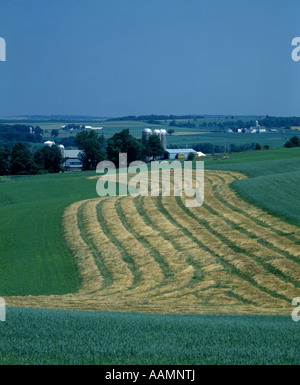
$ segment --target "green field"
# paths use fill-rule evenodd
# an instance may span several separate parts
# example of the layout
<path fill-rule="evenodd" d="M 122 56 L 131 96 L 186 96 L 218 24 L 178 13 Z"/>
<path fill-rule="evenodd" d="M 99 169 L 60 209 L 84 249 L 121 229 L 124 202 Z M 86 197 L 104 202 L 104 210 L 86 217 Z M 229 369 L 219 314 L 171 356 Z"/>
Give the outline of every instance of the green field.
<path fill-rule="evenodd" d="M 290 172 L 271 174 L 236 182 L 233 185 L 236 191 L 249 201 L 265 209 L 274 214 L 299 226 L 300 224 L 300 208 L 299 204 L 300 200 L 300 171 Z"/>
<path fill-rule="evenodd" d="M 95 183 L 85 178 L 93 173 L 75 174 L 65 174 L 23 177 L 0 178 L 0 232 L 1 236 L 0 249 L 0 296 L 13 295 L 61 294 L 74 291 L 79 288 L 80 280 L 70 252 L 65 244 L 61 220 L 65 208 L 72 202 L 85 198 L 91 198 L 96 196 Z"/>
<path fill-rule="evenodd" d="M 252 177 L 276 173 L 295 171 L 299 170 L 298 162 L 297 161 L 300 157 L 300 148 L 282 148 L 278 149 L 253 151 L 231 153 L 224 158 L 224 154 L 209 155 L 204 158 L 198 158 L 205 161 L 205 168 L 223 170 L 239 171 L 246 174 L 247 176 Z M 286 167 L 290 168 L 287 171 Z"/>
<path fill-rule="evenodd" d="M 292 321 L 290 317 L 240 316 L 198 316 L 150 315 L 131 313 L 105 313 L 79 312 L 9 308 L 6 323 L 0 323 L 0 364 L 38 364 L 42 365 L 57 364 L 95 364 L 124 365 L 128 364 L 155 365 L 202 365 L 251 364 L 268 365 L 287 364 L 300 365 L 299 345 L 300 341 L 299 325 Z"/>
<path fill-rule="evenodd" d="M 259 151 L 231 154 L 230 159 L 214 161 L 212 157 L 205 162 L 205 166 L 210 169 L 227 170 L 242 172 L 250 177 L 249 179 L 241 180 L 234 182 L 232 186 L 239 193 L 250 202 L 255 204 L 282 218 L 298 225 L 300 224 L 300 191 L 299 187 L 300 183 L 300 148 L 294 148 L 292 149 L 287 149 Z"/>
<path fill-rule="evenodd" d="M 290 131 L 273 133 L 252 134 L 244 133 L 246 134 L 238 133 L 228 133 L 208 132 L 205 129 L 204 133 L 199 132 L 198 134 L 190 135 L 176 135 L 168 136 L 168 145 L 172 144 L 179 146 L 177 147 L 183 146 L 184 149 L 187 146 L 191 147 L 196 144 L 203 143 L 210 143 L 216 145 L 223 146 L 228 152 L 230 144 L 241 145 L 248 143 L 259 143 L 262 147 L 269 144 L 270 148 L 282 147 L 295 133 Z M 181 128 L 177 128 L 178 132 L 183 130 Z"/>

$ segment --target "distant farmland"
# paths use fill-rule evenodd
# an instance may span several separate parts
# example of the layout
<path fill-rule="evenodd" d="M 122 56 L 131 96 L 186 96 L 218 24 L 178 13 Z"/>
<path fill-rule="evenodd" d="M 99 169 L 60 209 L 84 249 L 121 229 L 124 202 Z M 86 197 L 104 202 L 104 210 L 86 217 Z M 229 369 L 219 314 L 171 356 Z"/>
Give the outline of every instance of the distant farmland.
<path fill-rule="evenodd" d="M 141 138 L 143 129 L 149 127 L 153 129 L 158 128 L 162 128 L 168 130 L 173 129 L 176 134 L 168 136 L 168 145 L 175 145 L 181 147 L 192 146 L 201 143 L 211 143 L 215 145 L 224 146 L 229 151 L 230 144 L 240 145 L 248 143 L 259 143 L 261 146 L 268 145 L 272 148 L 277 147 L 281 147 L 294 135 L 298 132 L 294 130 L 279 130 L 278 132 L 257 134 L 241 133 L 213 132 L 212 129 L 215 127 L 203 128 L 198 126 L 194 127 L 175 127 L 169 126 L 170 121 L 161 121 L 154 124 L 140 121 L 124 120 L 115 120 L 111 121 L 85 121 L 71 122 L 74 124 L 83 124 L 94 127 L 103 127 L 102 132 L 106 139 L 126 128 L 130 128 L 130 133 L 137 138 Z M 33 121 L 35 122 L 26 121 L 26 124 L 35 126 L 39 125 L 44 131 L 44 140 L 50 139 L 52 129 L 59 129 L 59 139 L 65 138 L 71 136 L 75 136 L 78 131 L 74 131 L 60 130 L 61 127 L 67 124 L 66 122 L 44 121 Z M 226 122 L 226 119 L 208 119 L 200 119 L 199 122 L 203 123 L 204 121 L 208 123 Z M 179 123 L 187 123 L 187 120 L 178 120 Z M 247 122 L 247 118 L 242 120 Z"/>

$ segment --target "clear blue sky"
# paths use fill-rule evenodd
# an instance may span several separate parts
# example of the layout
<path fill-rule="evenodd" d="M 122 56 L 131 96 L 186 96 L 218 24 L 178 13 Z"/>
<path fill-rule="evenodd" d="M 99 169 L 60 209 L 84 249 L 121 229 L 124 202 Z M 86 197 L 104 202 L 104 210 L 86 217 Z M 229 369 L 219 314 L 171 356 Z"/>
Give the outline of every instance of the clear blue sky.
<path fill-rule="evenodd" d="M 110 116 L 149 114 L 239 114 L 300 115 L 300 62 L 293 62 L 291 57 L 293 37 L 300 36 L 300 0 L 294 0 L 25 0 L 0 0 L 0 37 L 5 38 L 7 46 L 7 62 L 0 62 L 0 116 L 40 114 L 45 115 L 56 114 Z"/>

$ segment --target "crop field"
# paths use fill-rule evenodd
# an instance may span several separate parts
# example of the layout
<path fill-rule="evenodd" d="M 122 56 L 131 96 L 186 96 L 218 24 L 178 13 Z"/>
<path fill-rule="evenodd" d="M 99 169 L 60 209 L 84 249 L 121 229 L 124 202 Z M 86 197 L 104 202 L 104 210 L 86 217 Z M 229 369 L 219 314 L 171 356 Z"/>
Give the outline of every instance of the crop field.
<path fill-rule="evenodd" d="M 251 177 L 255 177 L 261 175 L 273 174 L 274 173 L 279 172 L 294 171 L 300 170 L 299 160 L 300 156 L 300 148 L 296 147 L 294 148 L 284 148 L 268 150 L 238 152 L 232 153 L 224 159 L 223 154 L 209 155 L 203 159 L 205 162 L 205 167 L 216 169 L 224 170 L 228 169 L 229 170 L 242 172 Z"/>
<path fill-rule="evenodd" d="M 300 364 L 299 345 L 300 341 L 299 326 L 288 317 L 280 316 L 221 316 L 199 315 L 168 315 L 101 312 L 86 312 L 55 310 L 8 308 L 6 322 L 0 322 L 0 364 L 34 364 L 39 365 L 60 364 L 79 365 L 77 364 L 124 365 L 138 364 L 143 365 L 196 365 L 207 364 L 211 365 L 238 364 Z"/>
<path fill-rule="evenodd" d="M 63 236 L 62 219 L 65 208 L 75 201 L 96 196 L 95 183 L 86 178 L 94 173 L 51 174 L 53 175 L 10 177 L 0 177 L 0 296 L 51 294 L 63 294 L 75 291 L 80 287 L 80 279 L 76 265 L 72 259 L 72 255 L 66 244 Z"/>
<path fill-rule="evenodd" d="M 154 313 L 285 314 L 291 314 L 291 300 L 300 295 L 299 285 L 300 269 L 299 228 L 270 215 L 243 200 L 229 187 L 229 183 L 246 178 L 241 173 L 210 170 L 205 173 L 205 204 L 198 208 L 185 208 L 184 197 L 116 197 L 89 199 L 72 204 L 66 209 L 63 222 L 66 240 L 73 254 L 82 280 L 80 289 L 73 293 L 61 295 L 18 297 L 6 297 L 9 306 L 39 307 L 65 309 L 150 312 Z"/>
<path fill-rule="evenodd" d="M 175 134 L 167 136 L 168 144 L 186 147 L 201 143 L 210 143 L 216 145 L 223 146 L 229 151 L 230 144 L 241 145 L 248 143 L 259 143 L 262 147 L 268 145 L 272 148 L 281 147 L 296 133 L 291 130 L 284 132 L 254 134 L 246 133 L 233 133 L 211 132 L 207 132 L 207 130 L 191 133 L 191 129 L 187 129 L 190 135 L 186 135 L 181 128 L 174 127 Z M 176 131 L 181 132 L 181 135 L 176 135 Z"/>
<path fill-rule="evenodd" d="M 288 172 L 281 174 L 276 174 L 258 177 L 245 180 L 241 183 L 234 183 L 233 186 L 236 190 L 238 192 L 251 202 L 253 202 L 263 208 L 267 208 L 271 212 L 285 220 L 292 222 L 296 225 L 300 226 L 300 208 L 299 204 L 300 200 L 300 171 L 293 172 Z"/>
<path fill-rule="evenodd" d="M 292 149 L 284 149 L 268 151 L 258 151 L 236 154 L 232 154 L 229 159 L 217 161 L 210 159 L 205 163 L 206 167 L 212 169 L 238 171 L 249 176 L 250 178 L 236 181 L 232 184 L 232 188 L 248 201 L 277 216 L 298 226 L 300 225 L 300 212 L 299 205 L 300 197 L 299 184 L 300 163 L 299 161 L 300 151 L 299 147 Z"/>

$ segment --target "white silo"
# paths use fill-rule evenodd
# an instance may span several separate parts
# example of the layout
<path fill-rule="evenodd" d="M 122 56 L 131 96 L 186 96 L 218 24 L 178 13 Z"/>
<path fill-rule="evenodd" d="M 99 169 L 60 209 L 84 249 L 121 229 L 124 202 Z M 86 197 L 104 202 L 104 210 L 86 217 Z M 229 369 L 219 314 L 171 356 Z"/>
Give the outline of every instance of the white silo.
<path fill-rule="evenodd" d="M 149 139 L 149 138 L 152 134 L 152 130 L 149 128 L 145 128 L 142 132 L 142 139 L 143 143 L 146 143 Z"/>
<path fill-rule="evenodd" d="M 163 148 L 166 149 L 167 147 L 167 131 L 165 129 L 161 129 L 160 131 L 161 137 L 161 143 Z"/>
<path fill-rule="evenodd" d="M 45 144 L 43 145 L 51 147 L 56 144 L 54 143 L 56 142 L 51 141 L 47 141 L 43 143 Z"/>
<path fill-rule="evenodd" d="M 153 132 L 153 134 L 158 136 L 161 141 L 161 130 L 157 129 L 156 128 Z"/>
<path fill-rule="evenodd" d="M 65 158 L 65 149 L 63 145 L 61 144 L 59 145 L 58 146 L 58 147 L 60 151 L 63 158 Z"/>

